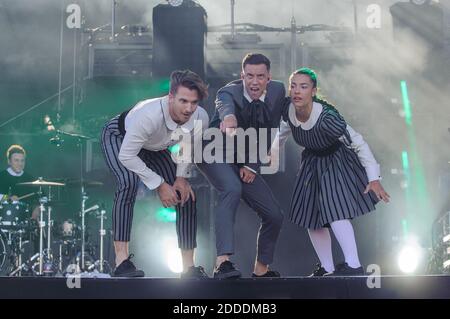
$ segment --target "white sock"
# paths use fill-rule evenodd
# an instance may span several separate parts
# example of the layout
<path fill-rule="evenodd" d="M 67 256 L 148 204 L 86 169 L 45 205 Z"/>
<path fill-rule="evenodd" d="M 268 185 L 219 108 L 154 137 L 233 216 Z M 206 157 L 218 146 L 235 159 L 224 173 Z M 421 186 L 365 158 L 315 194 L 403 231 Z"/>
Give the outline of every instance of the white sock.
<path fill-rule="evenodd" d="M 352 225 L 349 220 L 340 220 L 331 223 L 331 226 L 337 240 L 342 250 L 344 255 L 345 261 L 349 266 L 353 268 L 357 268 L 361 266 L 358 255 L 357 249 L 354 232 Z"/>
<path fill-rule="evenodd" d="M 334 272 L 334 266 L 332 254 L 331 237 L 328 228 L 321 228 L 316 230 L 308 229 L 308 231 L 312 244 L 319 259 L 323 268 L 328 272 Z"/>

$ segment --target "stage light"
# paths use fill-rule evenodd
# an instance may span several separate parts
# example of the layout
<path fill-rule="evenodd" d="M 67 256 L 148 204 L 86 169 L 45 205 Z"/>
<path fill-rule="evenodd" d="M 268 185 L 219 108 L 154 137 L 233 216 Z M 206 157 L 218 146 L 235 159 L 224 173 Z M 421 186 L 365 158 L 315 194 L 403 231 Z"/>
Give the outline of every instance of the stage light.
<path fill-rule="evenodd" d="M 55 128 L 49 115 L 45 115 L 44 119 L 44 123 L 46 126 L 48 131 L 54 131 L 55 129 Z"/>
<path fill-rule="evenodd" d="M 167 0 L 170 5 L 175 7 L 179 6 L 183 4 L 183 0 Z"/>
<path fill-rule="evenodd" d="M 164 246 L 163 244 L 165 254 L 165 258 L 168 266 L 171 271 L 175 273 L 181 273 L 183 270 L 182 261 L 180 251 L 178 248 L 177 240 L 174 238 L 170 237 L 166 237 L 164 240 Z"/>
<path fill-rule="evenodd" d="M 178 144 L 174 144 L 176 145 L 173 145 L 169 147 L 168 148 L 169 152 L 173 154 L 178 154 L 180 150 L 180 145 Z"/>
<path fill-rule="evenodd" d="M 159 221 L 166 223 L 171 223 L 176 222 L 176 210 L 174 207 L 170 207 L 164 208 L 166 207 L 161 207 L 157 210 L 156 215 L 156 219 Z"/>
<path fill-rule="evenodd" d="M 443 268 L 446 269 L 448 269 L 446 268 L 450 269 L 450 260 L 447 260 L 443 262 Z"/>
<path fill-rule="evenodd" d="M 445 235 L 442 240 L 443 240 L 443 244 L 444 243 L 450 242 L 450 234 L 446 235 Z"/>
<path fill-rule="evenodd" d="M 404 273 L 409 274 L 414 273 L 419 265 L 420 261 L 422 258 L 422 253 L 421 248 L 417 242 L 416 238 L 410 238 L 400 251 L 398 258 L 398 265 L 400 270 Z"/>

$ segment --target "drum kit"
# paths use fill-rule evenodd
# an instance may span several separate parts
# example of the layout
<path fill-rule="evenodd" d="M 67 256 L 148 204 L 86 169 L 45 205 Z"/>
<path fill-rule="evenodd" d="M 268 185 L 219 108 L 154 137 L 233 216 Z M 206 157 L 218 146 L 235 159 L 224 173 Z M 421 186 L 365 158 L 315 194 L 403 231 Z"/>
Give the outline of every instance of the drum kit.
<path fill-rule="evenodd" d="M 38 180 L 16 184 L 35 188 L 36 191 L 11 201 L 6 200 L 0 203 L 0 275 L 13 276 L 60 276 L 87 273 L 109 274 L 112 270 L 104 255 L 105 236 L 108 236 L 105 227 L 106 213 L 104 208 L 97 205 L 86 207 L 88 196 L 85 190 L 86 185 L 91 186 L 101 186 L 102 182 L 81 182 L 77 184 L 81 187 L 81 208 L 79 215 L 80 225 L 74 220 L 70 219 L 54 223 L 54 191 L 71 183 L 49 181 L 39 178 Z M 87 230 L 86 218 L 89 215 L 100 219 L 99 234 L 99 245 L 94 244 Z M 39 205 L 34 210 L 37 214 L 31 214 L 29 206 L 20 200 L 37 195 Z"/>

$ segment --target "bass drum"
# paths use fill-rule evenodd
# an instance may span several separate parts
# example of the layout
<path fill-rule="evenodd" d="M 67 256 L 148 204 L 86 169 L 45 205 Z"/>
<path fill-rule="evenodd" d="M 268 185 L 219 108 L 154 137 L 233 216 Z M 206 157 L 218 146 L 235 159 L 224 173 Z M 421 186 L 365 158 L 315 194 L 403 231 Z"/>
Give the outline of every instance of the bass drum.
<path fill-rule="evenodd" d="M 0 229 L 11 230 L 21 229 L 26 226 L 26 222 L 30 217 L 29 207 L 26 203 L 20 202 L 2 202 L 0 205 Z"/>
<path fill-rule="evenodd" d="M 75 223 L 70 219 L 66 220 L 62 221 L 64 222 L 56 222 L 53 226 L 53 231 L 52 231 L 54 239 L 61 240 L 65 242 L 69 241 L 73 241 L 74 242 L 78 240 L 81 240 L 81 227 Z"/>
<path fill-rule="evenodd" d="M 7 276 L 12 270 L 12 263 L 10 263 L 14 261 L 14 256 L 13 258 L 11 248 L 4 233 L 0 231 L 0 276 Z"/>

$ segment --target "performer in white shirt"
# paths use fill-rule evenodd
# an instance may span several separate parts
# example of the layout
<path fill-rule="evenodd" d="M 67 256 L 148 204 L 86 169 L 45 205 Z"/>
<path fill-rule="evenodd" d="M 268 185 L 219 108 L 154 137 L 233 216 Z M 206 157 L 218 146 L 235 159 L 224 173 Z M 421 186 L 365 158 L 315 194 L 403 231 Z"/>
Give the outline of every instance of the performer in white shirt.
<path fill-rule="evenodd" d="M 290 220 L 297 225 L 307 228 L 314 248 L 321 262 L 311 276 L 338 275 L 364 275 L 364 270 L 359 261 L 353 228 L 349 219 L 374 211 L 376 203 L 380 200 L 389 201 L 389 196 L 380 184 L 380 169 L 369 147 L 362 137 L 349 126 L 333 105 L 317 97 L 317 77 L 313 69 L 303 68 L 294 72 L 290 77 L 289 96 L 280 129 L 271 149 L 271 160 L 278 160 L 279 145 L 284 144 L 289 134 L 292 134 L 296 143 L 305 148 L 302 155 L 300 168 L 293 192 L 290 211 Z M 345 262 L 334 266 L 331 247 L 330 226 L 333 231 L 344 254 Z"/>
<path fill-rule="evenodd" d="M 198 106 L 199 101 L 207 97 L 207 86 L 195 72 L 187 71 L 173 71 L 170 78 L 170 91 L 168 96 L 142 101 L 131 109 L 115 117 L 106 124 L 102 132 L 102 147 L 107 164 L 116 177 L 117 185 L 113 208 L 113 224 L 116 265 L 114 276 L 121 277 L 143 277 L 145 272 L 137 269 L 130 259 L 129 246 L 133 215 L 133 209 L 137 192 L 139 179 L 150 189 L 157 191 L 161 201 L 165 207 L 176 206 L 176 229 L 178 237 L 178 243 L 182 256 L 184 271 L 181 278 L 208 278 L 201 266 L 194 267 L 194 249 L 196 245 L 196 218 L 195 195 L 189 183 L 185 178 L 188 174 L 189 163 L 176 164 L 167 148 L 177 143 L 179 140 L 172 140 L 172 133 L 178 129 L 193 133 L 196 121 L 201 121 L 202 129 L 207 128 L 209 119 L 205 110 Z"/>

